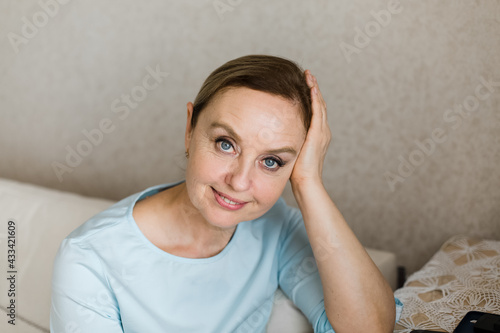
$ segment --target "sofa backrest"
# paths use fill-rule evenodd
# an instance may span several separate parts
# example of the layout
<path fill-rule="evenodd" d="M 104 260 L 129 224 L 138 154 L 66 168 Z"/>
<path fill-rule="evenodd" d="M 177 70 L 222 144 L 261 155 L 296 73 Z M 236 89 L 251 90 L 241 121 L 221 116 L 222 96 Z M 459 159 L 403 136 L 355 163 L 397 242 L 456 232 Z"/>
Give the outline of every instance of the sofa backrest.
<path fill-rule="evenodd" d="M 51 282 L 53 263 L 55 255 L 63 239 L 73 230 L 92 216 L 113 204 L 113 201 L 86 197 L 79 195 L 0 178 L 0 242 L 1 246 L 0 259 L 0 267 L 6 267 L 15 272 L 15 284 L 16 326 L 11 325 L 6 331 L 4 325 L 8 325 L 5 315 L 1 315 L 0 332 L 49 332 L 49 321 Z M 13 220 L 15 237 L 15 259 L 13 269 L 9 268 L 7 260 L 8 238 L 8 222 Z M 10 282 L 3 277 L 0 281 L 0 289 L 3 293 L 10 288 Z M 0 300 L 0 305 L 4 312 L 11 300 L 3 294 Z"/>

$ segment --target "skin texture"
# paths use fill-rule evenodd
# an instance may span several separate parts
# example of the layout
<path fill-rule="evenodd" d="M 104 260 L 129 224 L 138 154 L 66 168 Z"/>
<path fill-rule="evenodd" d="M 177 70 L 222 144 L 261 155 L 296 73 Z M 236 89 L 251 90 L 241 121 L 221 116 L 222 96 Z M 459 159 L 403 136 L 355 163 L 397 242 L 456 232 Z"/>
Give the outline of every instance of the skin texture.
<path fill-rule="evenodd" d="M 133 214 L 140 229 L 153 244 L 172 254 L 193 258 L 205 258 L 217 254 L 227 245 L 239 222 L 256 218 L 268 211 L 280 197 L 288 179 L 303 216 L 306 229 L 316 260 L 324 291 L 325 308 L 328 319 L 337 333 L 368 332 L 393 332 L 395 317 L 395 305 L 392 291 L 382 275 L 353 233 L 326 191 L 322 179 L 323 164 L 331 138 L 331 134 L 327 119 L 327 110 L 316 80 L 310 73 L 306 71 L 307 82 L 311 90 L 313 115 L 310 130 L 306 133 L 300 117 L 298 105 L 277 96 L 244 88 L 236 88 L 226 91 L 203 110 L 194 129 L 190 126 L 193 107 L 192 103 L 187 103 L 187 120 L 185 144 L 189 154 L 185 183 L 159 193 L 136 204 Z M 235 212 L 220 206 L 215 199 L 212 188 L 247 204 Z M 265 165 L 276 167 L 269 157 L 278 158 L 287 163 L 276 171 L 266 170 Z M 294 149 L 298 154 L 287 153 L 269 154 L 267 150 L 288 147 Z M 236 133 L 231 133 L 223 129 L 210 127 L 213 122 L 226 123 Z M 226 141 L 216 141 L 222 136 Z"/>

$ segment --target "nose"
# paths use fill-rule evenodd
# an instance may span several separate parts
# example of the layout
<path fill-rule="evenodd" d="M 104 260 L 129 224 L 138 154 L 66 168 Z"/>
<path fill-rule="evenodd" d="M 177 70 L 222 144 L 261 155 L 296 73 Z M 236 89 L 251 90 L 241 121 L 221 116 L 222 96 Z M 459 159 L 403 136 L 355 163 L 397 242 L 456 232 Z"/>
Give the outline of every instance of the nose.
<path fill-rule="evenodd" d="M 252 182 L 251 178 L 252 170 L 252 164 L 250 161 L 246 161 L 242 158 L 238 158 L 233 161 L 227 171 L 225 178 L 226 183 L 232 187 L 235 192 L 243 192 L 249 190 Z"/>

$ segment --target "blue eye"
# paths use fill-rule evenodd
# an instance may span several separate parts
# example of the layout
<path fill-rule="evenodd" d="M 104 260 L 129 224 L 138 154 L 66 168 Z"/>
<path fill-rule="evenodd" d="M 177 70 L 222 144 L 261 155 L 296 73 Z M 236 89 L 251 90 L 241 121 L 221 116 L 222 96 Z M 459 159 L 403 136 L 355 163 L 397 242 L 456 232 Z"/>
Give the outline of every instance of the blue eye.
<path fill-rule="evenodd" d="M 231 144 L 230 144 L 226 141 L 222 141 L 221 144 L 221 149 L 225 150 L 229 150 L 232 147 Z"/>
<path fill-rule="evenodd" d="M 277 159 L 271 158 L 266 158 L 264 161 L 264 165 L 267 169 L 271 171 L 275 171 L 282 167 L 285 163 Z"/>
<path fill-rule="evenodd" d="M 231 143 L 227 140 L 223 138 L 219 138 L 215 141 L 223 152 L 229 152 L 232 147 L 233 147 Z"/>
<path fill-rule="evenodd" d="M 266 159 L 264 163 L 266 167 L 271 168 L 275 168 L 273 167 L 278 164 L 277 163 L 275 160 L 271 159 Z M 272 163 L 267 163 L 270 162 Z"/>

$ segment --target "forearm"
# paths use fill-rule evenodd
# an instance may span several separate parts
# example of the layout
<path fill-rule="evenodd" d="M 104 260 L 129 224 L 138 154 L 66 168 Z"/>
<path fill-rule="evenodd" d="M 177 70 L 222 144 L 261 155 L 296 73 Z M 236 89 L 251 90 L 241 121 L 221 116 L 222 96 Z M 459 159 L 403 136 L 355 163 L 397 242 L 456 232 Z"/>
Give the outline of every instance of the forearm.
<path fill-rule="evenodd" d="M 318 181 L 299 184 L 292 183 L 292 188 L 303 217 L 306 229 L 316 260 L 324 291 L 325 309 L 330 322 L 337 333 L 350 332 L 392 332 L 395 319 L 395 305 L 392 290 L 380 272 L 356 237 L 327 193 L 322 183 Z"/>

